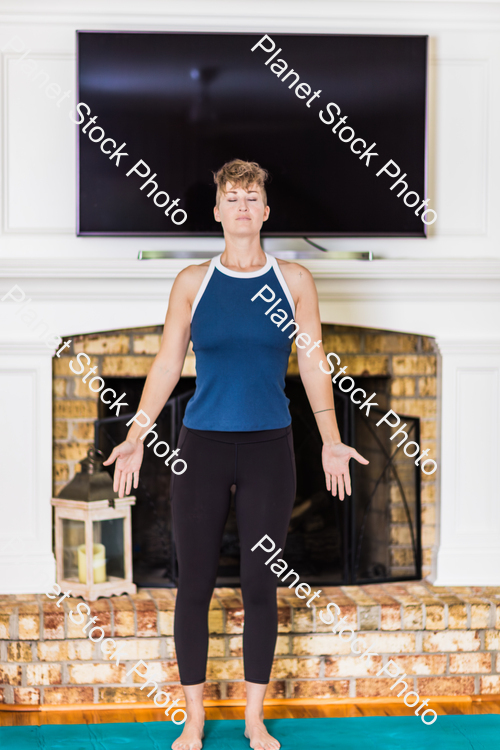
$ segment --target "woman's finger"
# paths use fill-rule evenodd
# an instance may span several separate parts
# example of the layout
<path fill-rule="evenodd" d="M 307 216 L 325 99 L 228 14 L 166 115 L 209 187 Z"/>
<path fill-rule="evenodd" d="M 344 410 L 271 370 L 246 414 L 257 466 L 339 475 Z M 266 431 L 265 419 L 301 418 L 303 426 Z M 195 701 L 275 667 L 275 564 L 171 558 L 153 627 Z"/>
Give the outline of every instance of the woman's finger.
<path fill-rule="evenodd" d="M 132 486 L 133 474 L 134 473 L 130 472 L 126 474 L 126 481 L 125 494 L 126 496 L 130 495 L 131 488 Z"/>
<path fill-rule="evenodd" d="M 116 448 L 114 448 L 111 453 L 107 460 L 103 462 L 103 465 L 109 465 L 113 463 L 115 461 L 119 454 Z"/>
<path fill-rule="evenodd" d="M 120 478 L 120 483 L 118 493 L 120 498 L 124 497 L 124 493 L 127 476 L 122 470 Z"/>
<path fill-rule="evenodd" d="M 119 467 L 115 467 L 113 486 L 113 490 L 115 493 L 118 492 L 122 472 L 117 468 Z"/>
<path fill-rule="evenodd" d="M 329 493 L 331 490 L 331 475 L 325 472 L 325 478 L 327 490 Z"/>
<path fill-rule="evenodd" d="M 352 449 L 351 457 L 358 461 L 359 462 L 364 465 L 369 464 L 369 461 L 363 457 L 354 449 Z"/>
<path fill-rule="evenodd" d="M 134 489 L 137 489 L 139 485 L 139 471 L 135 471 L 134 473 L 133 471 L 134 482 L 133 487 L 134 485 Z"/>
<path fill-rule="evenodd" d="M 339 500 L 343 501 L 344 499 L 344 485 L 343 476 L 339 475 L 337 478 L 339 493 Z"/>
<path fill-rule="evenodd" d="M 330 475 L 332 490 L 331 488 L 332 496 L 336 497 L 337 492 L 337 477 L 334 475 Z"/>
<path fill-rule="evenodd" d="M 343 476 L 345 485 L 346 493 L 346 494 L 350 496 L 351 494 L 351 484 L 349 470 L 347 469 L 344 474 Z"/>

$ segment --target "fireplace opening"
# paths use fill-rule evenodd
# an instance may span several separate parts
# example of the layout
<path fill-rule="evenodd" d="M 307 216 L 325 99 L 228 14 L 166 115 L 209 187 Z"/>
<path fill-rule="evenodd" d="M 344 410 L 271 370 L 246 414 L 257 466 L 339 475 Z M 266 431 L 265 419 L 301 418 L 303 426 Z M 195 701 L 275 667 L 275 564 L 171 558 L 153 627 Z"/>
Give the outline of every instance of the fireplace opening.
<path fill-rule="evenodd" d="M 321 461 L 321 439 L 299 375 L 292 375 L 286 377 L 286 394 L 289 399 L 297 470 L 297 492 L 283 557 L 289 565 L 300 572 L 301 578 L 313 584 L 334 585 L 420 579 L 422 575 L 419 468 L 390 439 L 390 430 L 384 423 L 377 428 L 376 423 L 389 408 L 389 377 L 355 377 L 356 386 L 377 394 L 378 408 L 372 408 L 368 417 L 343 393 L 333 386 L 336 411 L 342 440 L 355 448 L 371 462 L 365 467 L 351 459 L 352 495 L 342 502 L 327 493 Z M 171 517 L 170 498 L 171 469 L 146 446 L 136 502 L 132 512 L 134 582 L 140 587 L 175 587 L 177 583 L 177 565 Z M 95 427 L 95 444 L 108 456 L 114 445 L 124 440 L 128 429 L 125 424 L 137 410 L 145 379 L 131 377 L 107 378 L 106 383 L 118 393 L 126 392 L 129 412 L 119 417 L 108 417 L 102 403 Z M 194 392 L 195 377 L 182 377 L 157 420 L 155 430 L 171 448 L 175 447 L 187 402 Z M 233 494 L 231 506 L 222 541 L 217 579 L 217 586 L 239 586 L 239 545 Z M 411 440 L 420 441 L 419 418 L 400 415 Z"/>

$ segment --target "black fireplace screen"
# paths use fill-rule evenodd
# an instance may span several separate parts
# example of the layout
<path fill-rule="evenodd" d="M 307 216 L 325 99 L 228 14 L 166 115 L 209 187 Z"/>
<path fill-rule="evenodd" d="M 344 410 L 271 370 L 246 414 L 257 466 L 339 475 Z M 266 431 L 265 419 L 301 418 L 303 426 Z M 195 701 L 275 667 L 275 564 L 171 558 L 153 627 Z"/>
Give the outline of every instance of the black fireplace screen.
<path fill-rule="evenodd" d="M 416 579 L 421 579 L 420 499 L 419 468 L 403 452 L 390 438 L 392 432 L 386 424 L 375 426 L 388 409 L 372 407 L 368 417 L 353 404 L 348 395 L 334 388 L 336 413 L 343 442 L 353 446 L 371 463 L 365 467 L 351 459 L 352 496 L 342 502 L 327 493 L 321 461 L 321 439 L 299 375 L 286 378 L 286 391 L 290 404 L 297 471 L 297 492 L 283 558 L 311 584 L 336 585 Z M 170 468 L 146 446 L 138 490 L 133 491 L 138 499 L 132 513 L 134 582 L 141 587 L 175 587 L 177 580 L 177 567 L 170 506 Z M 118 417 L 102 417 L 95 422 L 95 444 L 108 456 L 114 445 L 124 440 L 128 429 L 125 424 L 136 413 L 144 383 L 142 378 L 107 379 L 107 384 L 119 393 L 126 392 L 131 413 Z M 195 378 L 181 379 L 157 420 L 156 433 L 173 448 L 176 444 L 186 406 L 194 391 Z M 217 581 L 218 586 L 239 586 L 239 542 L 233 501 L 222 540 Z M 370 394 L 369 385 L 381 397 L 379 404 L 385 407 L 383 391 L 389 382 L 383 379 L 359 378 L 359 384 Z M 420 443 L 419 419 L 400 415 L 409 439 Z"/>

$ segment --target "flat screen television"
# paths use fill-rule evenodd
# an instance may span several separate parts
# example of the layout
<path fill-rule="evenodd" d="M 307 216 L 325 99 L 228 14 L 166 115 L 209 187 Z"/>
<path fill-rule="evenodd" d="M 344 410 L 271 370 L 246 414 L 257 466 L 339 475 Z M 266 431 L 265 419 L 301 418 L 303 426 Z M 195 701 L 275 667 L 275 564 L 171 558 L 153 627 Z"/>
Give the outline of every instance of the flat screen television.
<path fill-rule="evenodd" d="M 215 191 L 212 172 L 233 158 L 255 161 L 268 170 L 272 178 L 267 187 L 270 217 L 263 227 L 263 236 L 404 236 L 424 237 L 434 215 L 426 194 L 426 100 L 427 36 L 227 33 L 109 32 L 81 31 L 77 33 L 78 61 L 78 206 L 78 235 L 221 236 L 221 227 L 213 218 Z"/>

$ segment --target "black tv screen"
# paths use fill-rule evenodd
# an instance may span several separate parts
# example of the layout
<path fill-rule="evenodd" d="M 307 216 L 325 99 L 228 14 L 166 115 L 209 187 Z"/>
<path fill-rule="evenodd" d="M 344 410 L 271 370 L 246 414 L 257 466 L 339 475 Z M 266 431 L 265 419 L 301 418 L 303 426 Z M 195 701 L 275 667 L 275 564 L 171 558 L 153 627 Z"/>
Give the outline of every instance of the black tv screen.
<path fill-rule="evenodd" d="M 78 235 L 221 236 L 221 227 L 213 218 L 215 191 L 212 173 L 233 158 L 255 161 L 268 170 L 272 178 L 267 187 L 270 217 L 263 227 L 263 236 L 425 236 L 426 225 L 434 222 L 434 213 L 426 195 L 426 91 L 427 37 L 300 34 L 120 32 L 78 32 L 78 169 Z"/>

